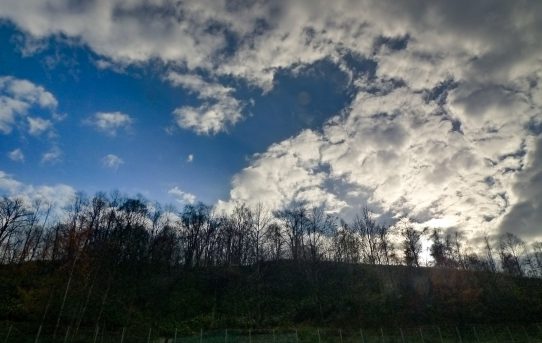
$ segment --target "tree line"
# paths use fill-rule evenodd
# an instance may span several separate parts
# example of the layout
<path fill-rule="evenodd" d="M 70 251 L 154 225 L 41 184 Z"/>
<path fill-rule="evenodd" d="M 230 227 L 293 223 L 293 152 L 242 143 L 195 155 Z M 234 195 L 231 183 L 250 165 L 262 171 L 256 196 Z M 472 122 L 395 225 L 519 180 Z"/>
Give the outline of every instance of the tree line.
<path fill-rule="evenodd" d="M 122 197 L 117 192 L 110 195 L 99 193 L 90 198 L 78 193 L 70 206 L 63 208 L 60 217 L 51 204 L 36 201 L 29 205 L 19 198 L 2 197 L 0 201 L 0 264 L 22 264 L 28 261 L 49 261 L 55 263 L 72 263 L 74 267 L 83 261 L 104 266 L 112 274 L 118 268 L 127 268 L 144 265 L 161 270 L 171 270 L 178 267 L 193 268 L 216 266 L 236 266 L 255 265 L 262 262 L 285 260 L 317 262 L 326 261 L 387 265 L 425 266 L 505 273 L 515 276 L 542 277 L 542 242 L 527 243 L 512 233 L 506 233 L 496 237 L 483 236 L 481 247 L 473 248 L 468 245 L 461 230 L 447 231 L 431 228 L 417 229 L 405 220 L 392 225 L 379 224 L 366 207 L 349 222 L 316 207 L 312 208 L 298 204 L 272 211 L 261 205 L 237 204 L 230 213 L 218 213 L 210 206 L 200 203 L 185 205 L 181 211 L 148 202 L 141 198 Z"/>

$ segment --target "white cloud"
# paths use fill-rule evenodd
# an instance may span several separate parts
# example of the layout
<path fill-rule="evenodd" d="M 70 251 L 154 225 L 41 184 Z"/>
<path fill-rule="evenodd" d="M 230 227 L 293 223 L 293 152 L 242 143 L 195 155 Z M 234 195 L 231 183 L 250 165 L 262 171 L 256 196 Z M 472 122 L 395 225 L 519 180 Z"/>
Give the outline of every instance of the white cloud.
<path fill-rule="evenodd" d="M 119 130 L 128 130 L 132 126 L 133 120 L 129 115 L 121 112 L 115 111 L 117 112 L 98 112 L 89 118 L 85 119 L 85 123 L 92 126 L 96 129 L 100 131 L 113 136 L 116 135 Z"/>
<path fill-rule="evenodd" d="M 32 135 L 39 135 L 51 129 L 53 126 L 52 121 L 37 117 L 33 118 L 28 116 L 29 132 Z"/>
<path fill-rule="evenodd" d="M 9 196 L 21 198 L 29 206 L 36 200 L 40 200 L 45 203 L 52 204 L 55 208 L 56 214 L 60 215 L 62 209 L 71 204 L 75 196 L 76 192 L 71 186 L 63 184 L 49 185 L 37 185 L 25 184 L 15 179 L 10 175 L 0 170 L 0 190 L 7 193 Z"/>
<path fill-rule="evenodd" d="M 55 164 L 61 161 L 62 157 L 62 151 L 59 147 L 55 146 L 53 146 L 53 147 L 42 155 L 42 157 L 41 162 L 45 164 Z"/>
<path fill-rule="evenodd" d="M 251 165 L 235 176 L 232 183 L 231 200 L 252 203 L 261 203 L 271 208 L 275 208 L 286 205 L 292 202 L 302 202 L 308 205 L 315 205 L 326 204 L 329 211 L 338 211 L 347 205 L 325 187 L 328 174 L 325 170 L 320 170 L 322 136 L 312 131 L 306 130 L 297 136 L 272 146 L 263 154 L 256 155 Z"/>
<path fill-rule="evenodd" d="M 14 127 L 20 126 L 24 126 L 23 118 L 27 118 L 28 122 L 29 134 L 36 135 L 52 128 L 52 122 L 48 119 L 27 117 L 31 110 L 37 109 L 48 112 L 52 117 L 56 116 L 55 110 L 58 104 L 56 98 L 42 87 L 38 86 L 27 80 L 18 79 L 10 76 L 2 76 L 0 79 L 0 132 L 6 134 L 10 134 Z"/>
<path fill-rule="evenodd" d="M 178 126 L 187 129 L 193 130 L 199 134 L 215 134 L 219 132 L 227 130 L 228 126 L 236 124 L 242 117 L 242 104 L 232 96 L 234 89 L 223 86 L 217 83 L 207 82 L 200 77 L 195 75 L 185 75 L 172 72 L 167 77 L 168 81 L 173 85 L 182 87 L 191 92 L 196 93 L 202 104 L 196 107 L 190 106 L 185 106 L 175 109 L 173 112 Z"/>
<path fill-rule="evenodd" d="M 8 157 L 13 161 L 18 162 L 24 162 L 25 158 L 24 154 L 20 148 L 18 148 L 8 153 Z"/>
<path fill-rule="evenodd" d="M 117 170 L 124 162 L 121 158 L 113 154 L 108 154 L 102 158 L 102 163 L 104 167 L 114 170 Z"/>
<path fill-rule="evenodd" d="M 180 188 L 176 186 L 168 190 L 168 195 L 169 194 L 173 197 L 179 202 L 183 204 L 193 204 L 196 200 L 196 196 L 190 193 L 185 192 L 180 189 Z"/>
<path fill-rule="evenodd" d="M 450 116 L 434 101 L 425 102 L 423 93 L 417 93 L 406 87 L 400 87 L 384 95 L 360 92 L 345 115 L 331 120 L 324 126 L 323 132 L 305 131 L 294 137 L 273 145 L 264 153 L 256 155 L 250 165 L 233 178 L 229 201 L 263 202 L 272 207 L 283 206 L 292 201 L 305 201 L 311 204 L 325 204 L 329 210 L 340 211 L 347 217 L 361 205 L 368 204 L 380 213 L 390 213 L 397 218 L 407 216 L 421 225 L 456 227 L 466 230 L 469 237 L 496 230 L 509 210 L 509 202 L 514 201 L 514 186 L 518 177 L 524 178 L 512 169 L 531 164 L 526 156 L 510 153 L 522 149 L 522 139 L 510 142 L 506 138 L 508 121 L 519 121 L 510 132 L 520 137 L 527 137 L 526 124 L 529 116 L 506 118 L 490 116 L 486 125 L 497 127 L 495 131 L 480 138 L 480 128 L 466 126 L 461 133 L 455 130 Z M 501 137 L 506 139 L 491 139 L 491 150 L 479 140 Z M 518 209 L 524 221 L 532 218 Z M 535 169 L 524 176 L 531 178 L 536 175 Z M 221 202 L 218 207 L 226 207 L 227 203 Z"/>
<path fill-rule="evenodd" d="M 186 162 L 190 163 L 193 162 L 194 158 L 194 155 L 193 154 L 189 154 L 187 157 Z"/>

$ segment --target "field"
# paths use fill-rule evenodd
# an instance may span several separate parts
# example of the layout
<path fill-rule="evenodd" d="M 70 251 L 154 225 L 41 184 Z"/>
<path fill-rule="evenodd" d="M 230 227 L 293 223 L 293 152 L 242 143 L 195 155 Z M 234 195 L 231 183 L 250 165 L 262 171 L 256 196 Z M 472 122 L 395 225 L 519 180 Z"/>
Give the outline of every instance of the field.
<path fill-rule="evenodd" d="M 292 329 L 249 329 L 202 330 L 190 333 L 177 331 L 165 332 L 150 328 L 125 328 L 108 330 L 107 328 L 89 328 L 74 330 L 70 328 L 59 328 L 54 334 L 54 328 L 36 329 L 32 333 L 31 327 L 9 323 L 3 323 L 0 327 L 0 340 L 5 343 L 39 342 L 46 343 L 52 342 L 93 343 L 159 343 L 301 343 L 305 342 L 326 343 L 427 343 L 431 342 L 440 343 L 456 342 L 463 343 L 505 342 L 516 343 L 531 343 L 542 342 L 542 324 L 533 324 L 521 326 L 513 325 L 509 326 L 501 325 L 478 325 L 458 327 L 440 326 L 428 326 L 412 328 L 377 328 L 353 330 L 320 329 L 314 328 Z"/>

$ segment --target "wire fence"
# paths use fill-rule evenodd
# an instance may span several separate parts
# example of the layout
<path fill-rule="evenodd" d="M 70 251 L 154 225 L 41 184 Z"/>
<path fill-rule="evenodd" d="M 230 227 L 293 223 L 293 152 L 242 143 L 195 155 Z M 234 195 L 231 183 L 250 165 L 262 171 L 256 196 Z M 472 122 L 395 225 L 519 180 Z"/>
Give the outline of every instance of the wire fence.
<path fill-rule="evenodd" d="M 427 326 L 412 328 L 393 328 L 387 327 L 355 330 L 351 329 L 320 329 L 314 328 L 292 329 L 243 329 L 201 330 L 189 333 L 176 330 L 160 330 L 151 328 L 135 327 L 114 328 L 110 329 L 98 326 L 94 328 L 74 328 L 68 327 L 56 328 L 39 326 L 33 330 L 31 326 L 18 323 L 6 322 L 0 325 L 0 342 L 7 343 L 51 343 L 55 342 L 66 343 L 303 343 L 307 342 L 324 343 L 390 343 L 394 342 L 403 343 L 449 343 L 453 342 L 466 343 L 506 342 L 513 343 L 542 343 L 542 324 L 514 325 L 431 326 Z"/>

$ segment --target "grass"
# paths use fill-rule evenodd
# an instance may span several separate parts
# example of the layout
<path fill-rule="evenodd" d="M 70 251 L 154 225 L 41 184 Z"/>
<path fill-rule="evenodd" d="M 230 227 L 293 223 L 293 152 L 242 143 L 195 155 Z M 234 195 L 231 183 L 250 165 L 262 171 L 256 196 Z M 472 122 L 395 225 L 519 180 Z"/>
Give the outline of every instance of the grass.
<path fill-rule="evenodd" d="M 177 334 L 176 343 L 306 343 L 310 342 L 321 343 L 425 343 L 436 342 L 449 343 L 453 342 L 470 343 L 508 342 L 513 343 L 531 343 L 542 342 L 542 324 L 530 324 L 528 325 L 483 325 L 456 327 L 442 326 L 429 326 L 405 328 L 396 328 L 388 327 L 353 330 L 323 329 L 311 328 L 289 329 L 267 329 L 245 330 L 230 329 L 226 330 L 204 330 L 187 335 Z M 76 334 L 67 328 L 57 329 L 57 335 L 53 339 L 53 328 L 48 328 L 42 331 L 39 342 L 44 343 L 60 342 L 83 343 L 118 343 L 122 341 L 128 343 L 174 343 L 175 332 L 159 332 L 150 330 L 150 340 L 148 328 L 135 328 L 107 330 L 100 329 L 96 335 L 96 328 L 83 328 Z M 0 342 L 9 343 L 35 342 L 37 328 L 33 331 L 27 326 L 8 323 L 3 323 L 0 327 Z"/>

